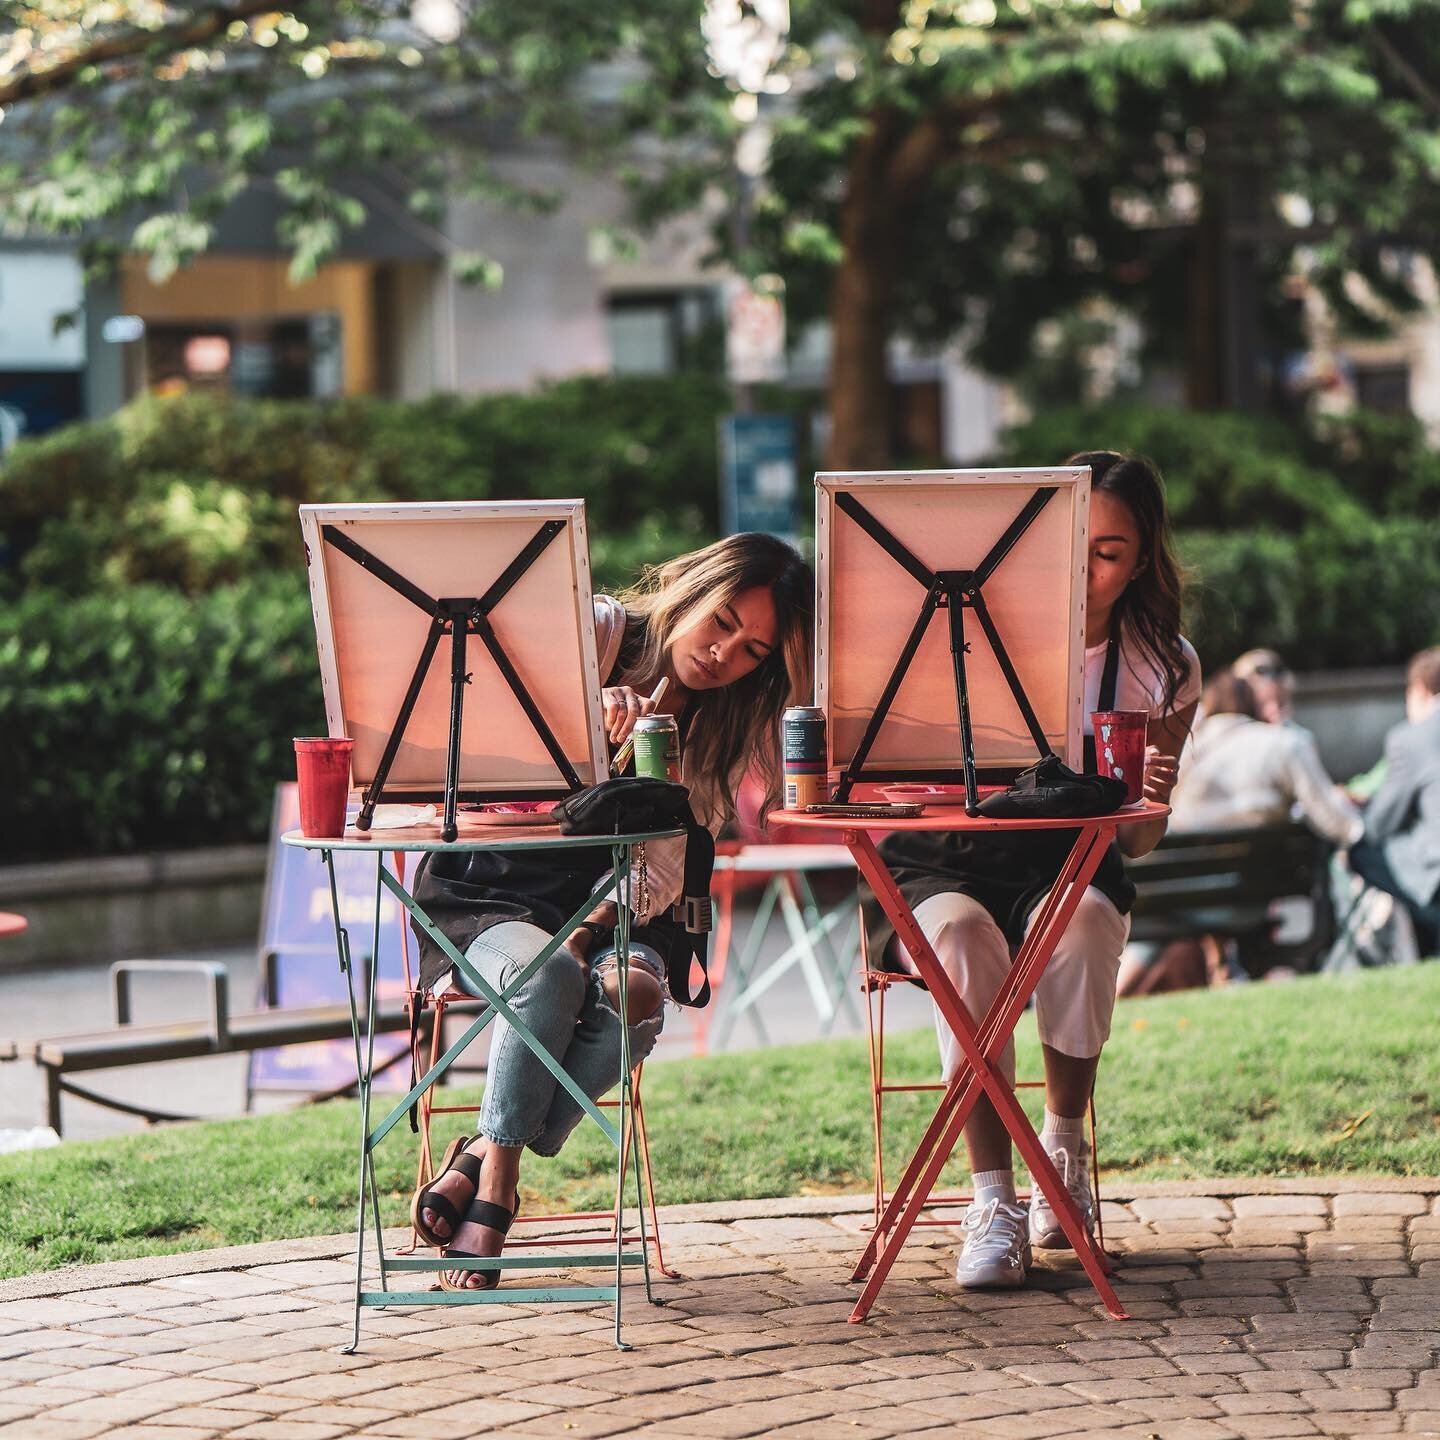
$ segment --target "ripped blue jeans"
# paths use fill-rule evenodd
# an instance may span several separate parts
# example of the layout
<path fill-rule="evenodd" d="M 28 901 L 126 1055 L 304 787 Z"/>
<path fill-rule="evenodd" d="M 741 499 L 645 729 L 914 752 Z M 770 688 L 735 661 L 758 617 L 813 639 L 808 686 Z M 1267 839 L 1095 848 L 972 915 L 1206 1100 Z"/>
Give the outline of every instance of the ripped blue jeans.
<path fill-rule="evenodd" d="M 603 991 L 599 964 L 608 952 L 596 952 L 588 976 L 563 949 L 553 954 L 509 1001 L 516 1014 L 589 1099 L 597 1100 L 618 1084 L 621 1077 L 621 1018 Z M 486 1084 L 477 1130 L 488 1139 L 503 1146 L 527 1146 L 538 1155 L 555 1156 L 586 1113 L 502 1016 L 495 1017 Z M 483 931 L 468 947 L 466 957 L 488 983 L 503 992 L 553 938 L 543 929 L 525 922 L 507 921 Z M 664 1003 L 653 1016 L 628 1027 L 632 1069 L 652 1051 L 663 1027 Z M 664 991 L 666 970 L 656 951 L 632 941 L 632 969 L 642 965 L 654 973 Z M 468 982 L 456 971 L 458 987 L 470 990 Z"/>

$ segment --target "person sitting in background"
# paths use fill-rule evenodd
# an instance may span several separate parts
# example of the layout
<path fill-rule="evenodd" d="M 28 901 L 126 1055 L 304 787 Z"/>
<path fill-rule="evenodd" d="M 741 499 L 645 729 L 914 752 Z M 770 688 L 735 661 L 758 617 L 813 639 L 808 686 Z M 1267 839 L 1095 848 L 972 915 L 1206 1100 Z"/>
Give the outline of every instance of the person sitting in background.
<path fill-rule="evenodd" d="M 1277 825 L 1296 814 L 1311 830 L 1341 848 L 1357 842 L 1364 828 L 1357 809 L 1327 775 L 1310 733 L 1281 719 L 1288 711 L 1288 680 L 1273 672 L 1261 679 L 1270 685 L 1268 713 L 1278 718 L 1268 723 L 1262 719 L 1258 688 L 1237 675 L 1233 666 L 1214 675 L 1204 687 L 1201 702 L 1202 718 L 1196 723 L 1171 803 L 1171 828 L 1176 834 Z M 1219 984 L 1243 974 L 1229 959 L 1222 937 L 1205 933 L 1164 944 L 1127 946 L 1118 981 L 1118 995 L 1126 997 Z"/>
<path fill-rule="evenodd" d="M 1350 866 L 1368 884 L 1399 899 L 1408 910 L 1422 955 L 1440 953 L 1440 647 L 1433 647 L 1413 656 L 1407 671 L 1406 720 L 1389 732 L 1385 744 L 1386 777 L 1366 808 L 1362 840 L 1350 849 Z"/>
<path fill-rule="evenodd" d="M 1232 662 L 1230 669 L 1236 678 L 1245 682 L 1253 693 L 1258 719 L 1273 725 L 1294 725 L 1293 695 L 1295 678 L 1282 657 L 1274 650 L 1259 648 L 1247 651 Z"/>
<path fill-rule="evenodd" d="M 1214 675 L 1203 690 L 1201 719 L 1193 730 L 1191 751 L 1171 799 L 1171 829 L 1177 833 L 1277 825 L 1294 815 L 1320 836 L 1343 849 L 1359 840 L 1364 828 L 1358 811 L 1327 774 L 1310 733 L 1294 726 L 1264 719 L 1257 689 L 1230 668 Z M 1271 695 L 1271 713 L 1279 713 L 1284 702 Z"/>

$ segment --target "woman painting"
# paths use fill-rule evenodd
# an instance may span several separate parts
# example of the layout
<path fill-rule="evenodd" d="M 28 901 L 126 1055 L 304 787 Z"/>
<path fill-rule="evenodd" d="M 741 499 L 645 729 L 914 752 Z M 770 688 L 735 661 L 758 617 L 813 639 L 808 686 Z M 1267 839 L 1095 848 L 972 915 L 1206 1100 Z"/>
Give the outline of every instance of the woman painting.
<path fill-rule="evenodd" d="M 1162 481 L 1150 462 L 1106 451 L 1080 453 L 1065 463 L 1092 469 L 1087 579 L 1085 713 L 1111 709 L 1146 710 L 1149 717 L 1145 797 L 1163 803 L 1175 782 L 1177 759 L 1191 727 L 1201 683 L 1196 652 L 1180 634 L 1180 579 L 1170 542 Z M 1069 853 L 1074 835 L 1062 830 L 1031 835 L 915 832 L 890 836 L 879 848 L 924 933 L 977 1023 L 1006 980 L 1013 948 L 1019 945 Z M 1046 1111 L 1041 1140 L 1088 1225 L 1094 1223 L 1083 1122 L 1115 1003 L 1117 966 L 1127 937 L 1134 890 L 1126 878 L 1120 852 L 1135 856 L 1151 851 L 1165 832 L 1164 819 L 1125 826 L 1090 883 L 1037 989 L 1036 1004 L 1045 1065 Z M 1028 1213 L 1017 1204 L 1010 1137 L 990 1101 L 982 1095 L 965 1128 L 974 1197 L 967 1213 L 956 1279 L 965 1288 L 1020 1286 L 1030 1262 L 1031 1247 L 1062 1248 L 1068 1244 L 1051 1207 L 1035 1186 Z M 887 920 L 872 906 L 868 953 L 914 969 Z M 960 1050 L 937 1014 L 944 1079 L 952 1079 L 961 1064 Z M 1001 1064 L 1014 1080 L 1013 1043 L 1007 1047 Z M 1092 743 L 1086 739 L 1087 768 L 1094 769 Z"/>
<path fill-rule="evenodd" d="M 616 599 L 598 595 L 594 604 L 607 736 L 617 746 L 653 708 L 675 715 L 683 740 L 683 774 L 697 819 L 714 832 L 733 815 L 739 780 L 752 765 L 779 794 L 779 720 L 786 705 L 809 699 L 814 582 L 809 566 L 790 546 L 766 534 L 738 534 L 650 570 L 640 586 Z M 414 1196 L 412 1219 L 423 1238 L 457 1256 L 498 1256 L 518 1202 L 517 1181 L 524 1148 L 546 1157 L 558 1152 L 583 1115 L 581 1107 L 502 1017 L 496 1019 L 477 1133 L 451 1145 L 440 1173 Z M 602 880 L 609 856 L 594 850 L 439 853 L 417 875 L 416 898 L 490 985 L 503 990 L 529 965 Z M 615 899 L 597 905 L 510 1001 L 516 1013 L 584 1093 L 596 1100 L 621 1081 L 621 1032 L 612 935 L 618 916 Z M 663 1025 L 666 965 L 646 938 L 664 945 L 667 913 L 681 892 L 685 842 L 681 839 L 646 844 L 630 899 L 635 930 L 627 992 L 630 1064 L 636 1065 L 653 1049 Z M 421 985 L 441 992 L 452 969 L 443 952 L 420 933 Z M 494 1288 L 499 1271 L 458 1270 L 440 1275 L 445 1289 Z M 669 682 L 657 707 L 648 699 L 662 678 Z"/>

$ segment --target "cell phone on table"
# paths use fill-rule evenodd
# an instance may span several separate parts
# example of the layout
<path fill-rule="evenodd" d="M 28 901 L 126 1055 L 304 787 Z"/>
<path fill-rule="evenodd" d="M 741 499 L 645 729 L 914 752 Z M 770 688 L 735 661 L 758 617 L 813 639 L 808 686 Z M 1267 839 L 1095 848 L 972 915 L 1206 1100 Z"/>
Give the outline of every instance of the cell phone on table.
<path fill-rule="evenodd" d="M 869 819 L 873 818 L 890 819 L 916 818 L 922 815 L 924 808 L 922 804 L 913 802 L 875 802 L 831 803 L 805 805 L 803 813 L 841 818 Z"/>

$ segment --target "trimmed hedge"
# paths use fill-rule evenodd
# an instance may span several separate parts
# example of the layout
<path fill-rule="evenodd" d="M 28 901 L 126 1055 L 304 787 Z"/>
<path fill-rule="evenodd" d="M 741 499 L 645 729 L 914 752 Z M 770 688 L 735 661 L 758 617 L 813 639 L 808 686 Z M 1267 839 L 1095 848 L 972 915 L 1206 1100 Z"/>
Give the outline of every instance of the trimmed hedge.
<path fill-rule="evenodd" d="M 1343 478 L 1312 465 L 1298 436 L 1278 420 L 1226 413 L 1213 414 L 1135 405 L 1053 409 L 1006 433 L 995 462 L 1012 465 L 1051 465 L 1078 451 L 1108 449 L 1152 457 L 1164 477 L 1175 530 L 1249 531 L 1258 525 L 1290 530 L 1312 524 L 1345 528 L 1363 523 L 1375 512 L 1361 475 L 1349 472 Z"/>
<path fill-rule="evenodd" d="M 1300 434 L 1276 420 L 1233 414 L 1205 414 L 1134 405 L 1054 409 L 1007 433 L 993 464 L 1052 464 L 1081 449 L 1107 448 L 1149 455 L 1164 476 L 1179 548 L 1187 569 L 1186 629 L 1208 670 L 1257 645 L 1274 647 L 1299 669 L 1400 664 L 1417 650 L 1440 640 L 1440 456 L 1428 447 L 1418 422 L 1364 414 L 1324 420 Z"/>
<path fill-rule="evenodd" d="M 1295 537 L 1264 529 L 1233 533 L 1189 532 L 1180 537 L 1180 551 L 1187 569 L 1186 628 L 1207 670 L 1227 663 L 1243 650 L 1260 645 L 1274 648 L 1299 670 L 1377 666 L 1402 663 L 1421 648 L 1440 642 L 1440 518 L 1369 521 L 1344 532 L 1316 526 Z"/>
<path fill-rule="evenodd" d="M 112 854 L 264 839 L 270 820 L 274 784 L 295 775 L 291 736 L 326 733 L 308 592 L 298 565 L 286 573 L 225 586 L 195 597 L 151 584 L 69 598 L 41 589 L 0 608 L 0 784 L 9 800 L 9 821 L 0 840 L 0 861 L 19 862 L 59 855 Z M 591 554 L 603 587 L 613 589 L 645 564 L 667 559 L 692 541 L 652 527 L 631 535 L 597 541 Z"/>
<path fill-rule="evenodd" d="M 104 422 L 78 425 L 17 447 L 0 472 L 0 637 L 0 773 L 13 813 L 0 859 L 126 851 L 262 838 L 275 782 L 294 773 L 289 737 L 320 730 L 324 722 L 295 513 L 299 502 L 584 495 L 589 507 L 592 566 L 598 587 L 615 590 L 651 563 L 704 543 L 716 533 L 715 423 L 729 402 L 717 382 L 689 375 L 672 379 L 580 378 L 524 395 L 398 403 L 359 399 L 326 406 L 195 397 L 142 401 Z M 1083 446 L 1134 449 L 1161 460 L 1191 581 L 1185 623 L 1208 668 L 1255 644 L 1274 645 L 1301 669 L 1394 663 L 1440 638 L 1440 462 L 1416 424 L 1360 415 L 1299 437 L 1272 421 L 1121 406 L 1048 412 L 1008 435 L 996 463 L 1048 464 Z M 811 397 L 775 394 L 760 403 L 802 413 Z"/>
<path fill-rule="evenodd" d="M 6 737 L 1 777 L 10 810 L 0 857 L 16 862 L 60 854 L 114 853 L 260 839 L 267 832 L 275 781 L 294 775 L 290 737 L 324 732 L 324 714 L 309 603 L 302 576 L 297 573 L 224 588 L 196 599 L 152 586 L 93 594 L 57 604 L 54 594 L 40 592 L 0 608 L 0 733 Z"/>
<path fill-rule="evenodd" d="M 0 538 L 9 560 L 9 586 L 42 584 L 74 594 L 109 586 L 157 583 L 194 593 L 299 563 L 298 504 L 361 500 L 435 500 L 584 497 L 592 535 L 607 539 L 662 529 L 703 542 L 717 534 L 716 422 L 729 405 L 725 387 L 704 378 L 592 378 L 565 381 L 532 394 L 464 400 L 444 396 L 415 404 L 359 399 L 321 406 L 303 402 L 249 401 L 199 395 L 139 401 L 108 420 L 76 425 L 18 446 L 0 471 Z"/>

